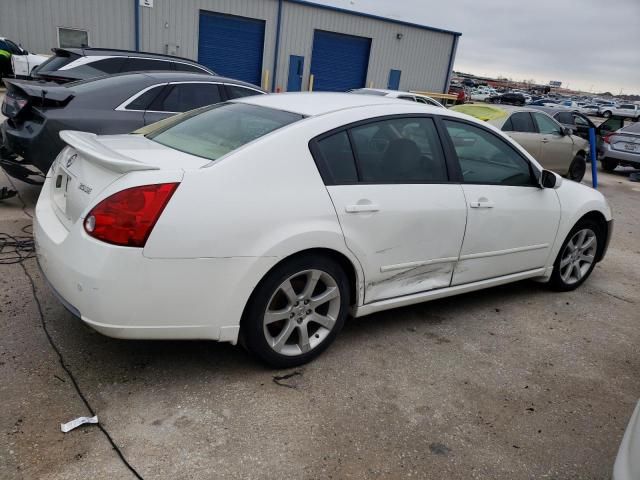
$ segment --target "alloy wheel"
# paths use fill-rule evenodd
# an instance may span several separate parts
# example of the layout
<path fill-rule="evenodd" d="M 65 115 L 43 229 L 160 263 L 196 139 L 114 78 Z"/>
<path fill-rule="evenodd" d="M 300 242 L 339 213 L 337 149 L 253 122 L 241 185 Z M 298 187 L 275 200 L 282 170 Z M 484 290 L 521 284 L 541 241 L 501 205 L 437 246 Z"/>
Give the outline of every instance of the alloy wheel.
<path fill-rule="evenodd" d="M 315 269 L 309 269 L 292 275 L 282 282 L 272 295 L 267 305 L 263 318 L 263 329 L 265 338 L 269 346 L 277 353 L 288 356 L 294 356 L 304 354 L 312 350 L 322 343 L 334 328 L 340 312 L 341 304 L 340 290 L 335 279 L 329 273 Z"/>
<path fill-rule="evenodd" d="M 560 276 L 563 282 L 568 285 L 572 285 L 580 281 L 589 271 L 595 260 L 597 248 L 597 238 L 595 232 L 589 228 L 585 228 L 578 231 L 574 234 L 565 247 L 561 259 L 559 266 Z"/>

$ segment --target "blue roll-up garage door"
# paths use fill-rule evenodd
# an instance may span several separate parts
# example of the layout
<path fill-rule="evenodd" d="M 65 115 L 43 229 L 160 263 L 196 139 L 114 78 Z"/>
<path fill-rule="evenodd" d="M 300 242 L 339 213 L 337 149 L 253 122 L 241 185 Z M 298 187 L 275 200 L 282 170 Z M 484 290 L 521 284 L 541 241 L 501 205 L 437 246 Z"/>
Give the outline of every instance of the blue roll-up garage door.
<path fill-rule="evenodd" d="M 200 11 L 199 26 L 199 42 L 198 61 L 221 75 L 246 81 L 257 85 L 261 85 L 261 78 L 264 42 L 265 22 L 262 20 L 204 11 Z"/>
<path fill-rule="evenodd" d="M 371 42 L 370 38 L 335 33 L 325 31 L 315 30 L 311 63 L 311 72 L 314 76 L 314 90 L 323 91 L 344 91 L 354 88 L 365 87 Z"/>

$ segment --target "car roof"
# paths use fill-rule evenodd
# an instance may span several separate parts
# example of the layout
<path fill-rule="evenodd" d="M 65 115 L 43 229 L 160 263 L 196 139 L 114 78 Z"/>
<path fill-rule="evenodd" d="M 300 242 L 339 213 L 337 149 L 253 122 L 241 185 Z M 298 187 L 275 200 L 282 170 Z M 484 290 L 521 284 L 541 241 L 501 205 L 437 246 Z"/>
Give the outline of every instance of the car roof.
<path fill-rule="evenodd" d="M 291 112 L 306 116 L 315 116 L 325 114 L 344 109 L 380 105 L 406 105 L 415 108 L 419 105 L 424 108 L 442 114 L 442 108 L 420 104 L 416 104 L 385 96 L 367 95 L 355 95 L 348 93 L 318 92 L 292 92 L 248 97 L 234 100 L 234 101 L 272 108 Z"/>
<path fill-rule="evenodd" d="M 106 56 L 104 55 L 120 56 L 125 55 L 130 57 L 151 58 L 159 58 L 190 63 L 200 65 L 199 63 L 191 59 L 171 55 L 137 51 L 119 49 L 92 47 L 74 48 L 68 47 L 70 48 L 52 48 L 53 53 L 60 51 L 73 53 L 82 56 Z"/>
<path fill-rule="evenodd" d="M 203 73 L 197 73 L 173 71 L 141 71 L 139 72 L 130 72 L 94 77 L 62 85 L 73 89 L 73 87 L 107 79 L 120 78 L 125 82 L 129 80 L 134 80 L 143 77 L 162 82 L 185 81 L 183 82 L 194 81 L 228 83 L 236 85 L 245 86 L 249 88 L 264 92 L 261 88 L 247 82 L 242 81 L 226 77 L 211 75 Z"/>

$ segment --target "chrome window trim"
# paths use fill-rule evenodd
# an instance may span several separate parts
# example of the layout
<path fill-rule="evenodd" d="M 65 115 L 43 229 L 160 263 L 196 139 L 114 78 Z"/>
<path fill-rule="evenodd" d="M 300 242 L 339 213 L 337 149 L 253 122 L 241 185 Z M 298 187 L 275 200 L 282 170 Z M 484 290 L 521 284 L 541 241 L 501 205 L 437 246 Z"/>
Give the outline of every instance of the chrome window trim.
<path fill-rule="evenodd" d="M 220 82 L 204 81 L 175 81 L 173 82 L 167 82 L 153 85 L 146 88 L 139 92 L 123 102 L 117 107 L 114 109 L 115 111 L 138 112 L 158 113 L 175 114 L 182 113 L 184 112 L 163 111 L 145 110 L 127 109 L 126 106 L 151 89 L 160 86 L 174 85 L 181 84 L 203 84 L 224 85 Z"/>

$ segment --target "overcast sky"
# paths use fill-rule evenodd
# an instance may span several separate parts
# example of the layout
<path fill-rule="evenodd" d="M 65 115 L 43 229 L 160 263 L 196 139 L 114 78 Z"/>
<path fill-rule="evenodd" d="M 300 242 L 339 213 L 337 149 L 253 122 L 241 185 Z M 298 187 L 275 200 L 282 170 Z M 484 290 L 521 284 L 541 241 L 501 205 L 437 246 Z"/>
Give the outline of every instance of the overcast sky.
<path fill-rule="evenodd" d="M 640 94 L 640 0 L 370 0 L 313 0 L 317 2 L 456 31 L 462 33 L 454 66 L 454 70 L 489 76 L 501 75 L 515 80 L 532 79 L 545 84 L 552 80 L 562 81 L 564 87 L 600 92 L 605 91 Z"/>

